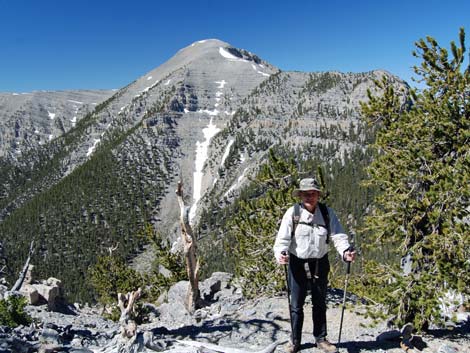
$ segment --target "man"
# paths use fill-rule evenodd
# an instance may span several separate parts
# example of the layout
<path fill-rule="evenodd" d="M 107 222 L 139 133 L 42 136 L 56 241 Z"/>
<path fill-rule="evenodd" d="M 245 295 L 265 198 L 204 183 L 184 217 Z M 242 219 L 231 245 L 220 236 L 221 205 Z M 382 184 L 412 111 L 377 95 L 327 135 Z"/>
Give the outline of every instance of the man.
<path fill-rule="evenodd" d="M 288 278 L 291 295 L 291 325 L 292 329 L 290 346 L 288 352 L 293 353 L 300 350 L 303 320 L 303 307 L 307 293 L 308 283 L 311 288 L 312 303 L 313 333 L 317 347 L 326 352 L 336 352 L 336 347 L 327 340 L 326 301 L 326 295 L 329 269 L 328 252 L 329 241 L 331 240 L 344 261 L 354 261 L 356 255 L 354 251 L 349 251 L 348 237 L 333 210 L 327 206 L 323 207 L 324 217 L 318 202 L 322 191 L 314 177 L 300 180 L 300 187 L 293 192 L 293 197 L 300 197 L 301 201 L 299 211 L 298 219 L 294 220 L 295 212 L 295 206 L 290 207 L 284 215 L 274 245 L 274 252 L 277 262 L 281 265 L 289 264 Z M 329 228 L 325 219 L 329 219 Z"/>

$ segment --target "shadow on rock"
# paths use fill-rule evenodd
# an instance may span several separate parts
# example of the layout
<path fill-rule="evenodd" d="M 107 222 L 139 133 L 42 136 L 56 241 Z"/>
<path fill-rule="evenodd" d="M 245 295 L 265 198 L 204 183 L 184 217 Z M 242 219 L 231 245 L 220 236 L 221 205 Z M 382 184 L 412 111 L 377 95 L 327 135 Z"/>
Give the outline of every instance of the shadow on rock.
<path fill-rule="evenodd" d="M 190 325 L 175 329 L 170 330 L 164 327 L 159 327 L 152 330 L 154 337 L 168 338 L 168 337 L 192 339 L 192 340 L 205 339 L 214 343 L 225 337 L 229 336 L 233 333 L 248 337 L 257 333 L 269 333 L 273 342 L 277 339 L 277 334 L 281 331 L 281 327 L 271 321 L 255 319 L 246 321 L 227 319 L 222 319 L 220 320 L 213 320 L 205 321 L 202 325 L 198 326 Z"/>

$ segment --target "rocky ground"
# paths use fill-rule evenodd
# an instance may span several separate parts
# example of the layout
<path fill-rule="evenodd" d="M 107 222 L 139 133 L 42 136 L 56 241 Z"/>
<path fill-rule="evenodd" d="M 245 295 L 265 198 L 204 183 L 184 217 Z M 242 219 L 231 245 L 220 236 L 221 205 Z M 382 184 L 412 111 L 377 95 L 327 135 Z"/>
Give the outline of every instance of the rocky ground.
<path fill-rule="evenodd" d="M 232 284 L 230 274 L 217 273 L 201 284 L 201 292 L 208 305 L 190 316 L 184 308 L 183 299 L 188 282 L 179 282 L 169 290 L 164 303 L 158 306 L 149 305 L 150 312 L 147 323 L 139 325 L 137 335 L 129 340 L 121 338 L 118 323 L 103 319 L 97 309 L 86 307 L 70 306 L 67 313 L 51 312 L 44 306 L 28 306 L 27 310 L 37 323 L 29 327 L 19 327 L 15 329 L 0 326 L 0 353 L 13 352 L 71 352 L 78 353 L 101 352 L 153 352 L 157 351 L 174 353 L 191 352 L 212 352 L 216 351 L 230 353 L 257 352 L 284 352 L 290 329 L 286 297 L 260 298 L 250 301 L 245 300 L 239 288 Z M 387 327 L 385 321 L 374 326 L 360 313 L 365 310 L 361 305 L 350 302 L 344 316 L 341 343 L 337 345 L 340 353 L 398 353 L 403 351 L 400 347 L 400 331 Z M 413 352 L 434 353 L 470 353 L 470 321 L 457 326 L 453 329 L 435 329 L 422 336 L 415 336 L 412 342 L 416 344 Z M 332 290 L 329 294 L 329 308 L 328 312 L 329 338 L 333 343 L 337 342 L 341 311 L 342 292 Z M 302 352 L 318 352 L 311 335 L 312 327 L 308 306 L 306 306 Z M 274 342 L 280 343 L 275 350 L 263 350 Z M 209 347 L 195 347 L 198 343 Z M 218 346 L 217 351 L 210 344 Z"/>

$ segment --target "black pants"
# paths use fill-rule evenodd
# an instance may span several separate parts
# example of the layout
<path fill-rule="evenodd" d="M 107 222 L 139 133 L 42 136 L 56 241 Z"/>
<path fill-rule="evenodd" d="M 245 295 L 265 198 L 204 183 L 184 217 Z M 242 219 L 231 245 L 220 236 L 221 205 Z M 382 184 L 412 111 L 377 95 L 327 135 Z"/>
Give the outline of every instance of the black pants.
<path fill-rule="evenodd" d="M 294 343 L 301 343 L 302 329 L 304 317 L 303 308 L 308 288 L 311 287 L 312 307 L 313 332 L 316 342 L 326 339 L 327 332 L 326 309 L 326 296 L 328 280 L 329 267 L 328 254 L 319 259 L 307 259 L 309 260 L 300 259 L 290 253 L 289 264 L 289 283 L 291 294 L 291 306 L 292 328 L 291 338 Z M 308 279 L 306 271 L 304 266 L 307 262 L 312 279 Z M 316 274 L 319 278 L 314 278 Z"/>

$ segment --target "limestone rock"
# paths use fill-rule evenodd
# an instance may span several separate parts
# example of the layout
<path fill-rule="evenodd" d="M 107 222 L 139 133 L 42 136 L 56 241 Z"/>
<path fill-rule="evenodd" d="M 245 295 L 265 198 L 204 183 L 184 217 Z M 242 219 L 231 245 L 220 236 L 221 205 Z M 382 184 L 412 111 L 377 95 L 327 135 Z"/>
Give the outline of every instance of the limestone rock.
<path fill-rule="evenodd" d="M 38 289 L 33 286 L 34 285 L 23 285 L 20 292 L 25 296 L 29 304 L 33 305 L 37 305 L 41 304 L 41 299 L 43 299 L 39 294 Z"/>
<path fill-rule="evenodd" d="M 47 303 L 49 310 L 55 311 L 59 309 L 64 302 L 63 290 L 62 283 L 60 280 L 51 277 L 45 281 L 38 283 L 23 284 L 20 291 L 28 300 L 29 304 L 34 305 L 38 305 L 42 304 Z"/>

